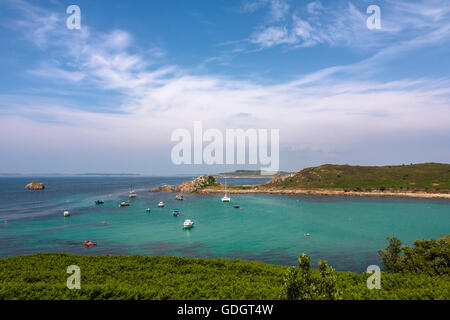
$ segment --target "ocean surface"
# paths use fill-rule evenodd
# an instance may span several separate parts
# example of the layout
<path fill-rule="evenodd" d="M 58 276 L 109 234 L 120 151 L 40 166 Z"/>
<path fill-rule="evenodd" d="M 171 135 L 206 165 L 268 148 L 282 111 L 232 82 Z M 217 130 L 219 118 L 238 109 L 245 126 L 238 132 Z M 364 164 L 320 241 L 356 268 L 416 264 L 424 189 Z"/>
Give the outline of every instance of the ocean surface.
<path fill-rule="evenodd" d="M 283 265 L 296 265 L 298 255 L 304 252 L 310 255 L 314 264 L 321 259 L 326 259 L 335 269 L 362 272 L 371 264 L 381 264 L 376 251 L 387 246 L 385 237 L 394 235 L 411 245 L 415 239 L 431 238 L 450 233 L 450 200 L 426 199 L 284 195 L 231 195 L 232 203 L 221 203 L 221 195 L 201 195 L 187 194 L 184 201 L 176 201 L 173 193 L 148 193 L 148 189 L 165 184 L 178 184 L 191 178 L 187 177 L 112 177 L 84 176 L 70 177 L 60 176 L 55 177 L 0 177 L 0 257 L 43 252 L 63 252 L 94 255 L 99 254 L 119 254 L 174 255 L 192 257 L 218 257 L 254 260 Z M 228 178 L 228 184 L 248 184 L 263 183 L 266 179 Z M 131 200 L 131 207 L 117 208 L 120 201 L 127 201 L 131 183 L 137 192 L 137 198 Z M 42 181 L 47 188 L 42 191 L 24 190 L 24 186 L 32 180 Z M 195 227 L 189 231 L 182 228 L 184 219 L 195 220 Z M 98 242 L 96 247 L 85 248 L 82 244 L 84 239 Z M 172 210 L 179 207 L 181 217 L 172 216 Z M 71 211 L 71 217 L 62 217 L 65 208 Z M 167 203 L 163 209 L 156 206 L 159 200 Z M 102 205 L 93 205 L 98 198 L 106 202 Z M 240 209 L 233 208 L 235 204 L 241 205 Z M 151 214 L 146 213 L 147 208 L 151 208 Z"/>

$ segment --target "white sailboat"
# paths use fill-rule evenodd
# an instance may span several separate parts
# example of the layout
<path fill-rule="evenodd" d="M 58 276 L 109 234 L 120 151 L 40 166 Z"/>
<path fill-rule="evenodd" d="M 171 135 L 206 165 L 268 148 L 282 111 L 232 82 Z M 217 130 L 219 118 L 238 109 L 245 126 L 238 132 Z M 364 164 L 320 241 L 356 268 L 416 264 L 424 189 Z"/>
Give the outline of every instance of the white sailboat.
<path fill-rule="evenodd" d="M 226 177 L 225 178 L 225 194 L 221 199 L 222 202 L 230 202 L 231 200 L 231 199 L 227 194 L 227 188 L 226 190 L 227 186 Z"/>
<path fill-rule="evenodd" d="M 134 190 L 133 186 L 130 187 L 129 198 L 136 198 L 137 195 L 136 194 Z"/>

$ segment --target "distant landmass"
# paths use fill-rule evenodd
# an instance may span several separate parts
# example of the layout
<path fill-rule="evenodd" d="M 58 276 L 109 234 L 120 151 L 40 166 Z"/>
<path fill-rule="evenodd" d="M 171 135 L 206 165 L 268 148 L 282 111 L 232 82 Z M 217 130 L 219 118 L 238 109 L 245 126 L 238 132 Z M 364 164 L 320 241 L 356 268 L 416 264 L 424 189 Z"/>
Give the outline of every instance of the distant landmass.
<path fill-rule="evenodd" d="M 67 173 L 0 173 L 0 176 L 25 176 L 23 177 L 30 176 L 43 176 L 41 177 L 48 176 L 139 176 L 142 174 L 128 173 L 83 173 L 79 174 Z"/>
<path fill-rule="evenodd" d="M 272 180 L 266 184 L 267 187 L 290 188 L 327 189 L 342 189 L 350 191 L 369 191 L 378 190 L 383 191 L 387 190 L 404 191 L 450 192 L 450 164 L 432 163 L 424 163 L 422 164 L 399 165 L 377 166 L 359 166 L 326 164 L 321 166 L 308 168 L 302 170 L 290 176 L 284 178 Z"/>
<path fill-rule="evenodd" d="M 276 173 L 272 174 L 261 174 L 261 170 L 235 170 L 237 171 L 222 173 L 215 174 L 212 176 L 219 177 L 269 177 L 279 175 L 283 176 L 291 174 L 291 172 L 280 171 Z"/>
<path fill-rule="evenodd" d="M 279 174 L 266 183 L 249 185 L 228 185 L 227 193 L 257 193 L 290 194 L 342 195 L 363 196 L 390 196 L 450 199 L 450 164 L 432 163 L 424 163 L 422 164 L 375 166 L 360 166 L 327 164 L 316 167 L 307 168 L 295 173 Z M 167 188 L 155 188 L 150 191 L 212 193 L 224 193 L 224 186 L 215 180 L 219 176 L 236 177 L 263 177 L 256 174 L 260 171 L 239 170 L 234 172 L 210 176 L 202 176 L 191 181 L 185 182 L 179 186 Z"/>
<path fill-rule="evenodd" d="M 140 174 L 132 173 L 84 173 L 82 174 L 78 174 L 76 175 L 83 176 L 140 176 Z"/>

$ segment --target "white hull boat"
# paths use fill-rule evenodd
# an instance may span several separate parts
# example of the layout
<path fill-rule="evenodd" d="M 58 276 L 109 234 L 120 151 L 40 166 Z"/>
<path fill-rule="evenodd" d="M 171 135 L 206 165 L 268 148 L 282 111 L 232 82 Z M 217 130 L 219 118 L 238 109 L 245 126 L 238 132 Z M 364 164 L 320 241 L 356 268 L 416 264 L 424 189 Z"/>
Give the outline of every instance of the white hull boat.
<path fill-rule="evenodd" d="M 194 226 L 194 222 L 191 220 L 187 219 L 186 221 L 185 219 L 183 226 L 185 229 L 192 228 Z"/>
<path fill-rule="evenodd" d="M 230 202 L 231 200 L 231 199 L 227 194 L 227 189 L 226 176 L 225 178 L 225 194 L 221 199 L 222 202 Z"/>
<path fill-rule="evenodd" d="M 132 186 L 130 189 L 129 196 L 129 198 L 136 198 L 137 195 L 136 194 Z"/>

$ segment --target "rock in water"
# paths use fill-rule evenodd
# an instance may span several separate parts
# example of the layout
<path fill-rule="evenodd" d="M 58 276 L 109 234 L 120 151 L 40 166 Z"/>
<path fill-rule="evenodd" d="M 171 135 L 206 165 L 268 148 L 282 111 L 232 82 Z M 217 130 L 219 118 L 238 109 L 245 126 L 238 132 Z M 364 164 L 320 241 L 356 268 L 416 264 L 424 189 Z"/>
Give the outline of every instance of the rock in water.
<path fill-rule="evenodd" d="M 41 190 L 45 189 L 45 188 L 44 184 L 38 181 L 32 181 L 32 182 L 26 185 L 25 188 L 25 189 L 32 190 Z"/>

